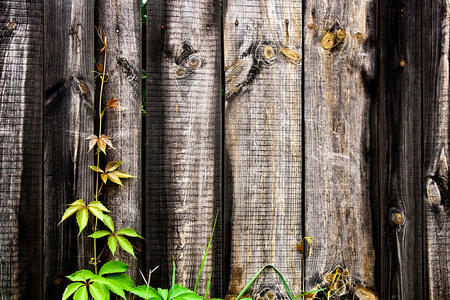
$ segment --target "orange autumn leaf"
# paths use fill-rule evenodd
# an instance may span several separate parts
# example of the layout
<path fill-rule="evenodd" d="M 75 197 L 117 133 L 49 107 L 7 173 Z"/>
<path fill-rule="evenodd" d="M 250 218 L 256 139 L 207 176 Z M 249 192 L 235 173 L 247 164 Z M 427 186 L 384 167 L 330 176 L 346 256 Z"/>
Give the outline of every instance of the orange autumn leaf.
<path fill-rule="evenodd" d="M 106 106 L 107 107 L 111 107 L 119 109 L 125 109 L 125 108 L 120 106 L 115 103 L 117 103 L 121 100 L 119 99 L 114 99 L 114 97 L 111 97 L 108 102 Z"/>
<path fill-rule="evenodd" d="M 113 149 L 115 149 L 114 148 L 111 141 L 110 142 L 110 138 L 103 134 L 99 137 L 98 137 L 95 135 L 91 135 L 85 139 L 89 139 L 89 150 L 88 152 L 92 150 L 97 143 L 98 148 L 106 154 L 106 146 L 108 146 Z"/>

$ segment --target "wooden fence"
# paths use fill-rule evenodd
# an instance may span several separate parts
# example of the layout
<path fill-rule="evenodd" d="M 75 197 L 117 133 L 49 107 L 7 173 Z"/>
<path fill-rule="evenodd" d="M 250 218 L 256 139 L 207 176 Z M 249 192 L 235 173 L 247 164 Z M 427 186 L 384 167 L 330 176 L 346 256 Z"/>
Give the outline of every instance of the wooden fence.
<path fill-rule="evenodd" d="M 450 20 L 448 0 L 323 0 L 223 0 L 150 0 L 147 5 L 147 24 L 142 23 L 140 0 L 71 0 L 1 0 L 0 7 L 0 299 L 59 299 L 68 282 L 65 276 L 88 265 L 91 254 L 86 235 L 77 236 L 75 220 L 57 226 L 66 205 L 77 199 L 93 200 L 93 173 L 87 166 L 95 159 L 85 138 L 94 132 L 95 118 L 94 56 L 99 60 L 101 46 L 94 27 L 101 25 L 108 38 L 108 71 L 111 76 L 105 87 L 105 97 L 117 96 L 126 110 L 104 121 L 105 134 L 115 137 L 116 151 L 108 151 L 108 160 L 124 159 L 123 169 L 138 177 L 125 183 L 125 188 L 108 187 L 102 196 L 116 223 L 136 229 L 147 241 L 136 245 L 137 261 L 119 252 L 119 257 L 131 265 L 129 276 L 139 279 L 139 271 L 160 267 L 152 276 L 152 285 L 167 287 L 171 281 L 172 254 L 177 264 L 176 281 L 192 288 L 218 211 L 219 218 L 200 291 L 204 291 L 211 268 L 213 276 L 211 295 L 233 299 L 260 268 L 271 263 L 280 270 L 294 294 L 334 284 L 333 299 L 450 299 L 450 207 L 447 158 L 450 150 L 449 127 L 449 74 Z M 261 300 L 287 299 L 286 291 L 273 269 L 266 269 L 250 289 L 250 297 Z M 305 237 L 312 237 L 312 255 L 306 248 L 304 261 L 296 246 Z M 146 69 L 146 116 L 142 117 L 142 90 L 141 69 Z M 340 282 L 331 276 L 341 270 Z"/>

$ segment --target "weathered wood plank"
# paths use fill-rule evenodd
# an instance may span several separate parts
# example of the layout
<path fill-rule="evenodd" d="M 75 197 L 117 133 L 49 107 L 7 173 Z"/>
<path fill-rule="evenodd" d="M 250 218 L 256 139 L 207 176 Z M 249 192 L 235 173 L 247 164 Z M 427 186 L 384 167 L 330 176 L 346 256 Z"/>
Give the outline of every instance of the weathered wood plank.
<path fill-rule="evenodd" d="M 306 290 L 316 289 L 315 285 L 324 288 L 332 287 L 329 294 L 339 294 L 342 299 L 366 292 L 368 299 L 374 295 L 365 288 L 373 291 L 375 287 L 375 276 L 374 271 L 375 257 L 372 227 L 372 215 L 376 201 L 377 160 L 376 149 L 377 84 L 376 51 L 376 2 L 371 0 L 347 1 L 319 1 L 307 0 L 304 12 L 304 59 L 305 176 L 305 235 L 313 238 L 313 254 L 306 258 Z M 341 272 L 338 283 L 332 275 Z M 316 293 L 316 297 L 323 297 L 326 292 Z"/>
<path fill-rule="evenodd" d="M 42 57 L 43 45 L 43 25 L 42 21 L 43 7 L 41 0 L 19 3 L 7 0 L 0 2 L 0 148 L 0 299 L 42 299 L 42 273 L 42 216 L 41 212 L 42 198 L 42 133 L 43 65 Z"/>
<path fill-rule="evenodd" d="M 97 26 L 102 28 L 107 37 L 107 52 L 106 71 L 109 75 L 109 79 L 104 85 L 102 110 L 110 98 L 122 99 L 117 103 L 127 110 L 107 109 L 102 122 L 102 133 L 110 137 L 115 150 L 107 149 L 106 161 L 103 166 L 110 161 L 124 161 L 119 169 L 123 170 L 137 177 L 137 178 L 123 180 L 124 187 L 108 182 L 102 193 L 105 204 L 112 212 L 112 217 L 117 231 L 123 228 L 132 228 L 139 234 L 143 234 L 142 223 L 142 165 L 141 156 L 142 134 L 141 100 L 142 58 L 142 44 L 141 11 L 140 0 L 115 1 L 97 0 L 96 4 Z M 139 281 L 141 277 L 139 271 L 142 267 L 142 244 L 141 240 L 135 240 L 133 244 L 137 260 L 127 253 L 119 249 L 114 258 L 127 263 L 130 267 L 127 273 L 134 279 Z M 96 60 L 103 65 L 104 56 L 99 47 L 96 52 Z"/>
<path fill-rule="evenodd" d="M 423 296 L 423 258 L 422 219 L 423 205 L 422 174 L 421 97 L 421 46 L 417 29 L 421 27 L 421 1 L 390 1 L 380 1 L 380 37 L 379 42 L 381 50 L 380 73 L 380 141 L 380 180 L 381 234 L 383 238 L 380 249 L 381 271 L 380 299 L 411 299 Z"/>
<path fill-rule="evenodd" d="M 278 267 L 294 293 L 298 294 L 301 289 L 301 256 L 294 245 L 302 239 L 302 93 L 301 86 L 302 62 L 301 1 L 278 1 L 231 0 L 224 2 L 225 105 L 226 185 L 225 203 L 230 207 L 229 227 L 231 241 L 230 282 L 226 298 L 234 298 L 260 268 L 269 263 Z M 286 292 L 274 270 L 266 269 L 248 292 L 255 298 L 286 297 Z"/>
<path fill-rule="evenodd" d="M 211 0 L 191 1 L 161 1 L 148 1 L 147 104 L 147 155 L 146 200 L 147 268 L 160 267 L 152 279 L 153 284 L 167 287 L 171 282 L 172 254 L 176 262 L 177 270 L 176 282 L 193 288 L 211 232 L 216 212 L 221 206 L 221 151 L 222 127 L 221 78 L 221 43 L 220 2 Z M 199 291 L 203 293 L 212 266 L 214 270 L 212 295 L 220 296 L 222 292 L 221 265 L 221 226 L 217 226 L 214 234 L 216 238 L 207 260 Z"/>
<path fill-rule="evenodd" d="M 422 48 L 423 82 L 423 168 L 425 198 L 424 199 L 424 225 L 425 231 L 424 242 L 426 246 L 424 255 L 426 267 L 424 277 L 424 299 L 450 299 L 450 276 L 449 272 L 450 256 L 449 190 L 448 161 L 450 148 L 449 133 L 449 58 L 450 34 L 449 30 L 450 20 L 448 10 L 450 5 L 449 1 L 423 1 Z"/>
<path fill-rule="evenodd" d="M 93 97 L 94 93 L 93 74 L 94 25 L 93 20 L 93 6 L 91 1 L 75 1 L 64 3 L 60 1 L 51 0 L 45 2 L 44 72 L 45 76 L 44 88 L 45 94 L 44 113 L 45 117 L 44 148 L 44 251 L 45 255 L 44 266 L 44 299 L 59 299 L 69 281 L 66 276 L 81 268 L 93 268 L 88 263 L 93 254 L 91 247 L 87 246 L 88 241 L 87 232 L 78 237 L 78 229 L 74 217 L 57 226 L 68 204 L 78 199 L 82 199 L 88 204 L 93 198 L 92 172 L 87 166 L 93 164 L 93 153 L 88 153 L 88 141 L 84 139 L 93 133 Z"/>

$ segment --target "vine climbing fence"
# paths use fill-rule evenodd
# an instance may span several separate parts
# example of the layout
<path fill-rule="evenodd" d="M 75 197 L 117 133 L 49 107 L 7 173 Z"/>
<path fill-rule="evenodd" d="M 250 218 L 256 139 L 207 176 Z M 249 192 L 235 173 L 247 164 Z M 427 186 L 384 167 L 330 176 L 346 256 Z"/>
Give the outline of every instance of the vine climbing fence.
<path fill-rule="evenodd" d="M 333 299 L 450 299 L 450 213 L 448 177 L 449 135 L 449 24 L 448 1 L 438 0 L 275 1 L 242 0 L 148 1 L 146 9 L 147 19 L 143 19 L 140 0 L 103 1 L 4 0 L 0 1 L 0 290 L 0 299 L 59 299 L 68 283 L 66 276 L 88 264 L 90 256 L 85 236 L 78 237 L 75 221 L 57 226 L 67 205 L 77 199 L 91 199 L 95 189 L 91 166 L 94 158 L 85 138 L 93 133 L 96 92 L 93 61 L 102 57 L 95 27 L 101 26 L 108 38 L 108 71 L 111 77 L 105 85 L 105 94 L 118 96 L 126 110 L 103 122 L 106 135 L 116 137 L 117 151 L 108 153 L 108 159 L 124 158 L 123 169 L 138 177 L 127 181 L 127 188 L 107 187 L 102 196 L 117 225 L 135 228 L 146 240 L 134 243 L 137 259 L 120 257 L 130 265 L 130 277 L 139 278 L 139 272 L 159 267 L 152 276 L 152 285 L 166 287 L 171 283 L 172 255 L 177 265 L 176 281 L 192 288 L 205 251 L 217 211 L 219 216 L 205 274 L 212 272 L 211 296 L 233 299 L 261 267 L 270 263 L 279 269 L 294 294 L 321 288 L 331 290 Z M 248 291 L 253 298 L 287 299 L 285 288 L 273 270 L 266 269 Z M 311 237 L 312 249 L 300 246 L 304 237 Z M 206 290 L 206 274 L 198 290 Z"/>

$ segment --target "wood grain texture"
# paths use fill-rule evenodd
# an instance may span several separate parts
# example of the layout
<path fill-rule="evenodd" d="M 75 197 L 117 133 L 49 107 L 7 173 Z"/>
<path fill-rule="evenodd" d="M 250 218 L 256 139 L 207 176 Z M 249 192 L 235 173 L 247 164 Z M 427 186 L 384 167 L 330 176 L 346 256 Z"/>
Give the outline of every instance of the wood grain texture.
<path fill-rule="evenodd" d="M 207 0 L 198 1 L 148 1 L 147 88 L 147 149 L 146 204 L 147 264 L 148 268 L 160 267 L 152 278 L 153 284 L 165 287 L 170 286 L 173 254 L 177 269 L 176 282 L 193 289 L 197 275 L 212 229 L 216 212 L 221 208 L 221 161 L 222 115 L 221 90 L 221 30 L 219 1 Z M 203 293 L 212 267 L 214 276 L 209 296 L 222 296 L 221 226 L 217 226 L 214 234 L 215 238 L 209 253 L 198 292 Z"/>
<path fill-rule="evenodd" d="M 380 122 L 380 196 L 381 218 L 380 227 L 383 240 L 381 240 L 380 267 L 381 276 L 380 299 L 411 299 L 424 295 L 423 280 L 423 256 L 422 246 L 425 241 L 422 238 L 423 195 L 422 172 L 422 124 L 421 49 L 417 28 L 421 28 L 422 11 L 421 6 L 422 1 L 380 1 L 380 58 Z"/>
<path fill-rule="evenodd" d="M 42 80 L 43 64 L 42 58 L 43 44 L 42 1 L 1 1 L 0 7 L 0 150 L 0 299 L 41 299 L 42 273 L 42 223 L 41 207 L 42 203 L 42 126 L 43 122 L 42 113 Z"/>
<path fill-rule="evenodd" d="M 425 259 L 424 278 L 425 284 L 423 288 L 424 299 L 450 299 L 450 276 L 448 271 L 450 262 L 450 237 L 449 208 L 450 203 L 449 192 L 448 163 L 450 145 L 449 138 L 449 56 L 448 49 L 450 45 L 450 18 L 448 12 L 450 6 L 448 1 L 423 1 L 422 48 L 423 82 L 423 173 L 424 209 L 423 220 L 424 231 Z"/>
<path fill-rule="evenodd" d="M 44 251 L 44 299 L 59 299 L 69 281 L 65 276 L 69 275 L 81 268 L 93 268 L 88 263 L 93 254 L 87 236 L 88 228 L 79 238 L 75 216 L 57 226 L 68 204 L 78 199 L 82 199 L 88 204 L 93 198 L 92 172 L 87 166 L 93 164 L 93 153 L 88 153 L 88 141 L 84 139 L 92 134 L 94 127 L 93 114 L 94 110 L 93 105 L 94 86 L 93 81 L 93 55 L 94 43 L 93 6 L 91 1 L 73 1 L 69 3 L 61 3 L 61 1 L 45 1 L 44 18 L 45 29 L 44 50 L 44 89 L 45 93 L 44 106 L 45 123 L 44 142 Z"/>
<path fill-rule="evenodd" d="M 266 264 L 273 264 L 280 270 L 294 294 L 298 294 L 301 289 L 301 255 L 294 244 L 302 241 L 302 130 L 302 66 L 301 1 L 272 1 L 232 0 L 224 2 L 224 50 L 225 72 L 225 141 L 226 145 L 225 162 L 226 185 L 225 202 L 231 213 L 226 224 L 229 229 L 230 253 L 230 281 L 226 298 L 233 299 L 258 271 Z M 253 297 L 285 299 L 288 295 L 273 269 L 266 269 L 252 286 L 249 293 Z"/>
<path fill-rule="evenodd" d="M 121 180 L 125 186 L 121 187 L 109 181 L 102 192 L 105 205 L 112 211 L 111 216 L 114 222 L 116 231 L 125 228 L 133 228 L 138 234 L 143 235 L 142 220 L 143 215 L 142 204 L 142 170 L 141 149 L 142 141 L 141 94 L 142 66 L 141 21 L 140 0 L 134 0 L 120 1 L 96 0 L 97 27 L 101 26 L 107 37 L 107 54 L 106 71 L 109 75 L 109 79 L 104 85 L 102 110 L 110 98 L 121 99 L 117 104 L 127 109 L 125 110 L 109 108 L 104 113 L 102 133 L 111 138 L 115 150 L 108 148 L 104 166 L 110 161 L 124 161 L 119 169 L 127 172 L 137 178 Z M 139 271 L 142 267 L 142 241 L 134 238 L 133 244 L 137 260 L 120 248 L 113 258 L 127 263 L 130 267 L 126 273 L 139 282 L 141 277 Z M 96 58 L 103 66 L 104 56 L 100 51 L 102 44 L 96 50 Z M 96 39 L 98 45 L 100 40 Z M 106 243 L 106 238 L 102 242 Z"/>
<path fill-rule="evenodd" d="M 364 286 L 373 291 L 375 287 L 374 269 L 375 257 L 372 224 L 372 215 L 376 201 L 376 137 L 377 93 L 376 42 L 376 3 L 370 0 L 352 1 L 321 1 L 307 0 L 304 12 L 304 48 L 305 164 L 305 235 L 313 238 L 313 254 L 306 258 L 306 290 L 313 290 L 316 286 L 328 288 L 333 280 L 333 276 L 339 269 L 344 275 L 340 276 L 343 289 L 330 291 L 342 297 L 353 297 L 362 291 Z M 316 297 L 324 297 L 317 292 Z"/>

